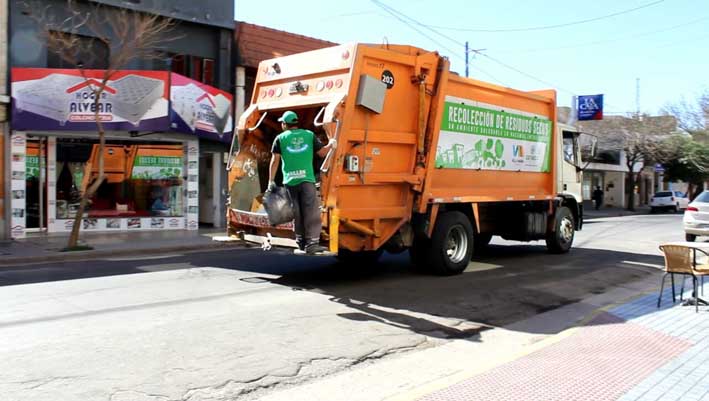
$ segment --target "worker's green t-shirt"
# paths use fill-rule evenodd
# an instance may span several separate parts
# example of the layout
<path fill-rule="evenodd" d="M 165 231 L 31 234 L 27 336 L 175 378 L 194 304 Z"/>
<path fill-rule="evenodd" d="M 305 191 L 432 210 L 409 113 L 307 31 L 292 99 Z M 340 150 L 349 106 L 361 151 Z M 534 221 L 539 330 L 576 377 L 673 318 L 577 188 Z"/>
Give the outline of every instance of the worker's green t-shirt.
<path fill-rule="evenodd" d="M 272 149 L 272 153 L 281 154 L 282 160 L 283 183 L 290 186 L 294 186 L 304 182 L 309 182 L 316 183 L 313 165 L 313 159 L 316 152 L 323 148 L 323 144 L 319 141 L 312 131 L 301 129 L 292 129 L 279 134 L 274 141 Z"/>

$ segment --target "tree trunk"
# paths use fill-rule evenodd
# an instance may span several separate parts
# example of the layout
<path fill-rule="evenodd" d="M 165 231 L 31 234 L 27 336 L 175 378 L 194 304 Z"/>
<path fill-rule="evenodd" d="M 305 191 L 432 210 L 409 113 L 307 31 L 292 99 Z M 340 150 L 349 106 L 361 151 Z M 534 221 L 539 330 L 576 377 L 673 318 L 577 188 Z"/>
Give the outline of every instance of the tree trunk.
<path fill-rule="evenodd" d="M 689 201 L 693 201 L 696 196 L 695 195 L 695 189 L 696 185 L 694 183 L 690 182 L 688 182 L 687 192 L 687 196 Z"/>
<path fill-rule="evenodd" d="M 100 119 L 99 108 L 100 99 L 108 79 L 109 78 L 105 77 L 100 88 L 94 91 L 95 99 L 94 98 L 95 111 L 94 115 L 98 130 L 99 138 L 98 161 L 99 169 L 97 178 L 89 185 L 87 184 L 86 188 L 82 188 L 82 195 L 79 207 L 73 223 L 72 230 L 67 245 L 67 249 L 77 248 L 77 246 L 84 213 L 89 200 L 99 188 L 104 179 L 104 160 L 105 134 L 103 125 Z M 92 167 L 88 172 L 90 178 Z"/>

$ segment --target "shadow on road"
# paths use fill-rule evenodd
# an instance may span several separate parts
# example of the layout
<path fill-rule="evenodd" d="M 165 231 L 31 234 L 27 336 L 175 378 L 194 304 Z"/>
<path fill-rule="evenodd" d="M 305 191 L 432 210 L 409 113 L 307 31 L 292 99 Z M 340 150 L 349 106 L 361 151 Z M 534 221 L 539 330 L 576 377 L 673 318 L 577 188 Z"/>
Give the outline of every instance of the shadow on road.
<path fill-rule="evenodd" d="M 440 338 L 473 338 L 481 331 L 494 326 L 502 326 L 579 301 L 593 294 L 602 294 L 610 288 L 657 274 L 655 266 L 663 264 L 662 257 L 611 251 L 575 248 L 567 255 L 549 255 L 543 246 L 520 245 L 516 246 L 490 246 L 474 259 L 467 271 L 458 276 L 440 277 L 417 273 L 409 266 L 408 255 L 385 255 L 378 266 L 370 267 L 340 265 L 334 258 L 314 258 L 293 256 L 289 251 L 274 251 L 265 253 L 259 249 L 243 249 L 184 255 L 157 260 L 132 260 L 58 265 L 50 267 L 29 267 L 0 271 L 0 285 L 10 285 L 205 267 L 228 269 L 254 273 L 241 278 L 241 282 L 258 284 L 264 281 L 298 290 L 304 290 L 326 295 L 332 301 L 346 306 L 354 311 L 338 315 L 353 321 L 373 321 Z"/>

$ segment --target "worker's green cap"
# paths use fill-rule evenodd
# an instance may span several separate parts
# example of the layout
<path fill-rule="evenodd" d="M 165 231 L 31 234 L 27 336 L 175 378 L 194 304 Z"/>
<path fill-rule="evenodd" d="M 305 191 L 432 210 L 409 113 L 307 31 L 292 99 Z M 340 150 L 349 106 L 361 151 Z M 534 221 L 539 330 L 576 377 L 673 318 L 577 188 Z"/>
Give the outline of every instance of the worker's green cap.
<path fill-rule="evenodd" d="M 277 120 L 280 122 L 284 122 L 287 124 L 293 124 L 298 122 L 298 117 L 296 113 L 292 111 L 285 111 L 282 116 Z"/>

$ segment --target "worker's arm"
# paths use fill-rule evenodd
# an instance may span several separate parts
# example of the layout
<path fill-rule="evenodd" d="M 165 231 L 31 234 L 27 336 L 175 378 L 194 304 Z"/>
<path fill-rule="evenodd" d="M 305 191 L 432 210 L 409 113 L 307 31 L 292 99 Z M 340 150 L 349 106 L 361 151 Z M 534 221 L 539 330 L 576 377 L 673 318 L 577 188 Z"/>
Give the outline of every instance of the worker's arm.
<path fill-rule="evenodd" d="M 278 136 L 274 141 L 271 149 L 272 155 L 269 167 L 269 178 L 268 189 L 271 190 L 276 186 L 275 179 L 281 158 L 281 154 L 280 141 Z"/>
<path fill-rule="evenodd" d="M 281 159 L 281 155 L 277 153 L 273 153 L 271 159 L 269 167 L 269 188 L 276 185 L 275 184 L 275 179 L 277 172 L 278 167 Z"/>
<path fill-rule="evenodd" d="M 337 141 L 333 138 L 329 138 L 328 144 L 324 146 L 323 146 L 318 150 L 317 151 L 318 156 L 322 158 L 326 157 L 327 153 L 332 149 L 336 149 L 337 145 Z"/>

